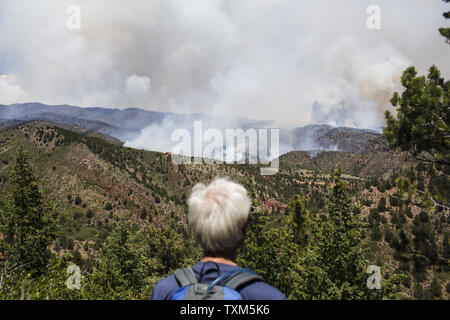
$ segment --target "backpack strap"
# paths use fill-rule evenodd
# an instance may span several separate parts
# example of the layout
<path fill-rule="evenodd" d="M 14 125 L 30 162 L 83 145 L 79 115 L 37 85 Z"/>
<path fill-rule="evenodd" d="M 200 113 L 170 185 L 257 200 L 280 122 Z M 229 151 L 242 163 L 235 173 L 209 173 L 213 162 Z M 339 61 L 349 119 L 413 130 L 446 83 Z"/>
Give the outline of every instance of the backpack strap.
<path fill-rule="evenodd" d="M 183 269 L 179 269 L 175 271 L 174 275 L 181 287 L 185 287 L 191 284 L 193 284 L 197 283 L 197 279 L 194 272 L 191 267 L 188 267 Z"/>
<path fill-rule="evenodd" d="M 245 271 L 241 271 L 236 273 L 232 276 L 227 279 L 222 284 L 234 290 L 237 290 L 242 287 L 250 283 L 251 282 L 257 281 L 261 281 L 264 279 L 255 273 L 250 273 Z"/>
<path fill-rule="evenodd" d="M 235 290 L 251 282 L 256 281 L 262 281 L 263 279 L 258 275 L 254 272 L 250 270 L 241 268 L 242 269 L 235 270 L 224 274 L 211 283 L 208 290 L 216 285 L 220 285 L 225 286 L 234 290 Z"/>

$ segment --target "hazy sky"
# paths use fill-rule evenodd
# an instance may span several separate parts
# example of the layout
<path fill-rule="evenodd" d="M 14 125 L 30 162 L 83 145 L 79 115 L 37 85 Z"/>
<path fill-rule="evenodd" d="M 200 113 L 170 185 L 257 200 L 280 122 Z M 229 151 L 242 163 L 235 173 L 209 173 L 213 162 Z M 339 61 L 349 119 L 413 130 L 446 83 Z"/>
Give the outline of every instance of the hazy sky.
<path fill-rule="evenodd" d="M 449 8 L 440 0 L 324 0 L 320 1 L 286 0 L 121 0 L 40 0 L 0 0 L 0 104 L 35 101 L 45 103 L 126 108 L 135 107 L 151 110 L 186 113 L 201 112 L 217 115 L 237 115 L 255 119 L 269 119 L 281 126 L 297 126 L 312 123 L 324 123 L 369 128 L 376 128 L 383 124 L 383 110 L 389 107 L 388 100 L 398 85 L 402 71 L 409 65 L 415 65 L 422 74 L 435 63 L 448 80 L 450 76 L 450 47 L 438 33 L 438 27 L 449 26 L 441 14 Z M 366 9 L 371 4 L 381 8 L 381 30 L 368 30 Z M 81 8 L 81 30 L 69 30 L 66 25 L 69 15 L 66 10 L 71 3 Z"/>

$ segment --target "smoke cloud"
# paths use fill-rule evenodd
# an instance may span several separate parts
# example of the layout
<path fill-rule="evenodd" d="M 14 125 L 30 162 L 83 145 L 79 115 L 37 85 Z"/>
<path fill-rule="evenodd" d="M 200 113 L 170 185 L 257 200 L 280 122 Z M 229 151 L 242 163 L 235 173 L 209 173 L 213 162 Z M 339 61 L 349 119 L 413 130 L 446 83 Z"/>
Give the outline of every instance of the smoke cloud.
<path fill-rule="evenodd" d="M 447 24 L 441 13 L 447 8 L 440 0 L 351 0 L 339 1 L 257 0 L 198 0 L 194 1 L 172 0 L 127 1 L 111 0 L 44 0 L 40 1 L 0 0 L 0 104 L 36 101 L 49 104 L 65 104 L 124 108 L 137 107 L 149 110 L 183 113 L 205 113 L 214 116 L 240 116 L 258 120 L 273 120 L 276 126 L 292 128 L 313 123 L 376 129 L 383 125 L 383 111 L 390 107 L 388 100 L 394 90 L 399 89 L 399 79 L 406 66 L 415 65 L 422 74 L 435 63 L 446 78 L 450 76 L 449 48 L 437 30 Z M 367 30 L 366 23 L 369 16 L 365 10 L 371 4 L 381 8 L 381 30 Z M 67 7 L 74 4 L 81 8 L 81 30 L 69 30 L 66 25 L 68 17 Z M 151 127 L 146 134 L 154 134 Z"/>

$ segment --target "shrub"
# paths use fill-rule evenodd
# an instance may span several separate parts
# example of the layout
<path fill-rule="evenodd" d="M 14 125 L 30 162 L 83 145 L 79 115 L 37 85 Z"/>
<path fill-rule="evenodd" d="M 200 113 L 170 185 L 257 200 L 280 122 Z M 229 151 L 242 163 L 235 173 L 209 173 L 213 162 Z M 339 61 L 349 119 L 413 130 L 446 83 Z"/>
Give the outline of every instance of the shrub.
<path fill-rule="evenodd" d="M 78 195 L 75 199 L 74 203 L 76 204 L 74 205 L 80 205 L 82 202 L 82 200 Z"/>
<path fill-rule="evenodd" d="M 80 219 L 82 217 L 82 213 L 77 211 L 74 213 L 73 219 L 76 220 Z"/>
<path fill-rule="evenodd" d="M 141 219 L 145 219 L 147 216 L 147 211 L 144 207 L 141 211 L 140 217 Z"/>
<path fill-rule="evenodd" d="M 381 240 L 382 237 L 382 233 L 380 227 L 377 225 L 375 225 L 372 229 L 371 235 L 371 239 L 374 241 L 378 241 Z"/>
<path fill-rule="evenodd" d="M 86 214 L 86 216 L 89 220 L 90 219 L 94 216 L 94 213 L 92 209 L 89 209 Z"/>
<path fill-rule="evenodd" d="M 386 199 L 385 197 L 381 197 L 379 202 L 378 209 L 379 212 L 383 212 L 387 210 L 386 205 Z"/>

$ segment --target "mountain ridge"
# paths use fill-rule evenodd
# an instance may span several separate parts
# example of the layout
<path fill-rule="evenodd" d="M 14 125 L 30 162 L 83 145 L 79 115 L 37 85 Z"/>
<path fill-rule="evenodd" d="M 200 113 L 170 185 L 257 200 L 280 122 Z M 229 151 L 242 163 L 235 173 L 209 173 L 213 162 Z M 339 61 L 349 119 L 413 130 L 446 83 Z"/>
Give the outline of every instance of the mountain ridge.
<path fill-rule="evenodd" d="M 22 104 L 0 105 L 0 117 L 3 121 L 20 120 L 38 120 L 77 126 L 111 136 L 124 142 L 133 140 L 139 137 L 142 131 L 147 127 L 156 125 L 166 128 L 166 123 L 170 123 L 171 128 L 191 126 L 194 121 L 199 120 L 203 121 L 206 127 L 228 126 L 232 128 L 255 128 L 268 127 L 270 123 L 266 121 L 260 121 L 237 117 L 226 117 L 218 119 L 206 114 L 179 114 L 168 112 L 161 112 L 145 110 L 137 108 L 120 109 L 116 108 L 88 107 L 81 107 L 65 105 L 48 105 L 40 103 L 26 103 Z M 386 150 L 387 146 L 386 142 L 380 134 L 372 130 L 344 127 L 335 127 L 324 124 L 313 124 L 293 129 L 292 130 L 280 128 L 280 145 L 283 146 L 282 153 L 293 151 L 323 150 L 327 151 L 338 150 L 348 152 L 364 153 L 370 150 Z"/>

